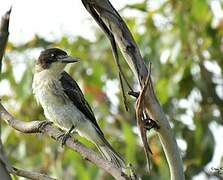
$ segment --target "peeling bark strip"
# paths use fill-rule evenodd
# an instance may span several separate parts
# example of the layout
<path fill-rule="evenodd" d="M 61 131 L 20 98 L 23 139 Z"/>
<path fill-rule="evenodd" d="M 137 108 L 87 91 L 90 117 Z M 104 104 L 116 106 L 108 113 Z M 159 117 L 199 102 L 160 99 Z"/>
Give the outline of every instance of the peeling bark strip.
<path fill-rule="evenodd" d="M 143 60 L 139 50 L 134 40 L 132 35 L 127 26 L 121 17 L 108 0 L 82 0 L 84 5 L 91 15 L 96 21 L 103 30 L 107 29 L 106 35 L 111 34 L 115 39 L 126 61 L 136 77 L 137 77 L 142 89 L 145 82 L 148 74 L 148 70 Z M 157 131 L 159 137 L 165 153 L 168 163 L 170 170 L 171 180 L 183 180 L 184 178 L 183 165 L 182 161 L 177 144 L 169 123 L 161 106 L 154 92 L 152 83 L 150 83 L 145 93 L 144 98 L 145 108 L 150 117 L 158 122 L 158 124 L 160 127 Z M 101 22 L 106 25 L 106 28 L 102 27 Z M 148 81 L 152 82 L 150 76 Z"/>

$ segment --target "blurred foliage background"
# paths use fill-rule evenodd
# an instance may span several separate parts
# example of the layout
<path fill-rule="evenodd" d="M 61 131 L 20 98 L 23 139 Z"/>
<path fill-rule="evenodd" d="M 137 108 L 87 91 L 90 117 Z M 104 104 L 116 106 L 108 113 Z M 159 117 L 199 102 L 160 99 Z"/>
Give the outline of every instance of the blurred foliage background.
<path fill-rule="evenodd" d="M 222 179 L 219 175 L 210 170 L 213 165 L 217 168 L 223 166 L 223 145 L 218 143 L 223 137 L 223 118 L 223 62 L 222 58 L 223 48 L 223 18 L 218 18 L 212 2 L 217 3 L 222 7 L 223 1 L 201 0 L 187 0 L 183 1 L 169 0 L 160 0 L 158 6 L 154 6 L 154 0 L 144 1 L 144 2 L 126 6 L 119 11 L 128 25 L 136 41 L 147 64 L 152 61 L 152 75 L 156 93 L 167 115 L 177 139 L 184 163 L 186 179 Z M 169 171 L 165 156 L 160 143 L 154 131 L 149 132 L 148 136 L 153 155 L 151 159 L 153 168 L 149 174 L 146 170 L 146 163 L 141 141 L 138 136 L 135 120 L 134 107 L 135 100 L 128 96 L 129 112 L 125 111 L 119 85 L 117 69 L 114 62 L 108 41 L 99 29 L 94 29 L 96 38 L 94 41 L 79 37 L 72 37 L 64 35 L 61 39 L 50 42 L 41 37 L 36 36 L 27 43 L 16 45 L 9 42 L 7 47 L 3 64 L 3 72 L 0 77 L 1 85 L 4 89 L 0 94 L 3 103 L 15 117 L 28 121 L 32 119 L 45 120 L 42 109 L 37 105 L 32 93 L 31 85 L 34 63 L 40 51 L 48 47 L 59 47 L 66 50 L 69 54 L 81 57 L 81 62 L 68 66 L 67 71 L 77 80 L 91 105 L 100 125 L 108 140 L 127 162 L 131 162 L 143 179 L 156 179 L 165 180 L 169 179 Z M 39 171 L 64 180 L 75 179 L 87 180 L 94 179 L 113 179 L 91 163 L 82 159 L 80 155 L 66 148 L 62 148 L 52 139 L 35 134 L 29 135 L 18 132 L 3 123 L 2 132 L 2 137 L 5 149 L 13 165 L 28 170 Z M 123 59 L 122 64 L 129 80 L 137 90 L 137 82 Z M 94 145 L 79 137 L 75 136 L 91 148 L 96 149 Z M 137 17 L 124 16 L 126 11 L 138 13 Z M 22 179 L 15 176 L 14 179 Z"/>

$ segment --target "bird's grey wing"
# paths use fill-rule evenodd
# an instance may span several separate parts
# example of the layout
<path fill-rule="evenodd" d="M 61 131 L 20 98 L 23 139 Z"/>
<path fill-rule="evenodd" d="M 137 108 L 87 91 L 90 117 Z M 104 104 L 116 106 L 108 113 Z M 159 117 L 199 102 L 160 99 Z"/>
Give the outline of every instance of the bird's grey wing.
<path fill-rule="evenodd" d="M 86 100 L 80 88 L 77 83 L 66 71 L 62 72 L 60 79 L 61 84 L 65 93 L 77 108 L 93 123 L 97 130 L 97 131 L 103 135 L 103 133 L 98 125 L 93 112 L 90 106 Z"/>

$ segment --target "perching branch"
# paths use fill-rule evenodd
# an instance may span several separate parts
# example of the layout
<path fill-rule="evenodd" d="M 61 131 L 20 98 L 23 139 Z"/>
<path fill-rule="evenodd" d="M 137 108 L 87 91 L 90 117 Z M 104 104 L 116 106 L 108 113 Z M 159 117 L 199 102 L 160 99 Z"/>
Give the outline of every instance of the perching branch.
<path fill-rule="evenodd" d="M 54 127 L 53 127 L 49 124 L 42 126 L 40 125 L 44 122 L 40 121 L 32 121 L 26 122 L 16 119 L 9 113 L 7 111 L 0 102 L 0 118 L 4 120 L 8 125 L 17 130 L 24 133 L 38 133 L 40 132 L 54 139 L 59 141 L 58 139 L 63 133 L 62 131 Z M 67 140 L 65 145 L 71 149 L 78 153 L 85 159 L 93 163 L 101 169 L 105 170 L 105 171 L 111 175 L 116 179 L 120 180 L 124 180 L 129 179 L 127 175 L 126 174 L 122 172 L 122 170 L 118 168 L 110 162 L 104 159 L 92 150 L 89 149 L 78 141 L 74 140 L 70 137 Z"/>
<path fill-rule="evenodd" d="M 86 10 L 93 9 L 98 14 L 95 16 L 90 12 L 94 19 L 99 18 L 106 26 L 115 38 L 116 41 L 126 61 L 133 72 L 138 79 L 142 89 L 148 75 L 148 70 L 145 64 L 141 55 L 138 47 L 131 33 L 125 23 L 121 17 L 108 0 L 82 0 L 85 6 L 86 7 L 91 7 Z M 171 180 L 183 180 L 184 178 L 183 165 L 182 161 L 177 144 L 169 123 L 161 106 L 154 92 L 153 86 L 151 82 L 151 77 L 148 78 L 150 82 L 148 87 L 145 93 L 144 98 L 145 108 L 150 117 L 158 122 L 160 128 L 156 130 L 161 142 L 170 168 Z M 99 22 L 99 20 L 96 21 Z"/>

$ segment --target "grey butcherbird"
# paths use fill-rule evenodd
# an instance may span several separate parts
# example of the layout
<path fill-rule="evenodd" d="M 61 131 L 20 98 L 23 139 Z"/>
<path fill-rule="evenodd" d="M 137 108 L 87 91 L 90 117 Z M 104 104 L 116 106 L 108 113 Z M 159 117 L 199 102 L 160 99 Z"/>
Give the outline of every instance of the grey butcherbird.
<path fill-rule="evenodd" d="M 42 51 L 36 63 L 35 67 L 35 71 L 33 81 L 33 91 L 37 100 L 41 105 L 43 107 L 46 118 L 55 123 L 60 127 L 67 131 L 63 139 L 64 143 L 69 135 L 70 132 L 75 129 L 78 133 L 80 135 L 84 137 L 94 143 L 105 158 L 113 163 L 118 167 L 124 168 L 125 166 L 124 162 L 122 159 L 115 151 L 105 138 L 103 133 L 98 125 L 92 110 L 88 103 L 85 99 L 83 94 L 80 88 L 76 82 L 68 73 L 64 71 L 66 64 L 76 62 L 80 59 L 74 57 L 68 56 L 66 52 L 60 49 L 56 48 L 51 48 L 46 50 Z"/>

